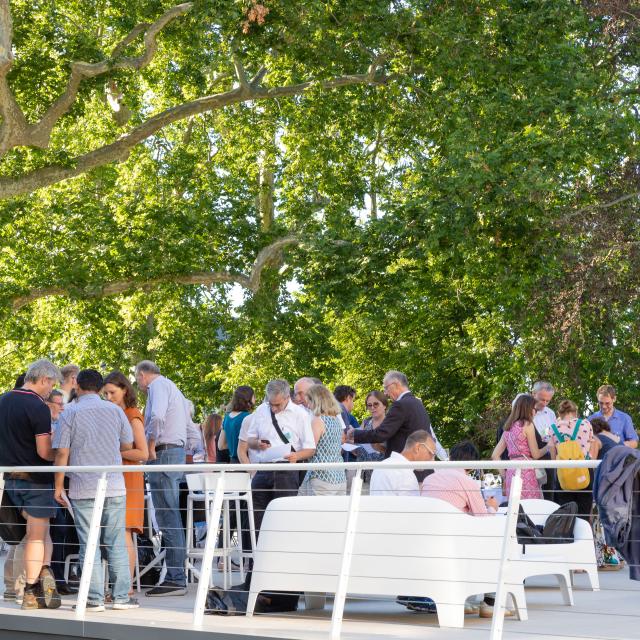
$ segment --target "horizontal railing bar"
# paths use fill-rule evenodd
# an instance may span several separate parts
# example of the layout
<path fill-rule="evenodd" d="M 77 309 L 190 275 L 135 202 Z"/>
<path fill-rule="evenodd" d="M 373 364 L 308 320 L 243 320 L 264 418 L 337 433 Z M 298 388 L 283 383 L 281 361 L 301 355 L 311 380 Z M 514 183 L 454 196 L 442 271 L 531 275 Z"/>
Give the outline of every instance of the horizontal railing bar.
<path fill-rule="evenodd" d="M 307 463 L 267 463 L 233 464 L 200 463 L 171 465 L 151 465 L 147 464 L 133 465 L 71 466 L 32 466 L 14 467 L 0 466 L 0 472 L 5 473 L 19 472 L 32 473 L 72 472 L 89 473 L 116 472 L 185 472 L 274 471 L 331 470 L 343 470 L 404 469 L 423 470 L 443 468 L 482 469 L 524 469 L 595 468 L 599 466 L 600 460 L 503 460 L 499 461 L 465 461 L 391 462 L 387 461 L 375 462 Z"/>

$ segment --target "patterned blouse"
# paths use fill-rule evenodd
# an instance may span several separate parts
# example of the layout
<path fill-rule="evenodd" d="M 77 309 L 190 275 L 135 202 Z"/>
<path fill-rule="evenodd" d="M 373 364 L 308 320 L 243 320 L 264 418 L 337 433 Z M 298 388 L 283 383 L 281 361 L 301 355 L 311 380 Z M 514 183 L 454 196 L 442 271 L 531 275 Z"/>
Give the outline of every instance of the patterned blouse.
<path fill-rule="evenodd" d="M 342 426 L 336 416 L 321 415 L 321 418 L 324 424 L 325 429 L 317 444 L 315 454 L 307 461 L 310 463 L 320 463 L 343 462 L 341 453 L 342 451 Z M 308 478 L 316 478 L 325 482 L 333 484 L 341 484 L 346 482 L 345 470 L 326 470 L 314 471 L 316 470 L 307 473 Z"/>
<path fill-rule="evenodd" d="M 589 456 L 591 442 L 593 439 L 593 431 L 589 420 L 583 419 L 577 432 L 576 440 L 579 444 L 585 457 Z M 575 428 L 577 417 L 570 420 L 561 419 L 556 422 L 556 426 L 561 435 L 565 435 L 565 441 L 569 441 Z M 559 443 L 558 439 L 552 430 L 550 440 L 557 448 Z"/>

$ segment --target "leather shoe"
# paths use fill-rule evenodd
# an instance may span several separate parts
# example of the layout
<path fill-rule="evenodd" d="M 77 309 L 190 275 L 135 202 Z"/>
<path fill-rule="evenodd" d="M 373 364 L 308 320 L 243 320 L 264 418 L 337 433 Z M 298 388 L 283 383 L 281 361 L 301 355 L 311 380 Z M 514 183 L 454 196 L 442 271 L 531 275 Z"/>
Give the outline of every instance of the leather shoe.
<path fill-rule="evenodd" d="M 59 583 L 57 586 L 58 593 L 61 595 L 73 595 L 78 593 L 78 589 L 69 585 L 66 583 Z"/>

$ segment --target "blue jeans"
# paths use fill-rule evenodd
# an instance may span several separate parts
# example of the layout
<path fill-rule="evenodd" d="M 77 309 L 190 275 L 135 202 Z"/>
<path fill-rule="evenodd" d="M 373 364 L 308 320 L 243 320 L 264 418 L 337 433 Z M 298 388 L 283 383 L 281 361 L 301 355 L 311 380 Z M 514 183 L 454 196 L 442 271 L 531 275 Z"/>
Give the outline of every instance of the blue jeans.
<path fill-rule="evenodd" d="M 167 568 L 166 581 L 183 586 L 186 585 L 185 567 L 186 553 L 185 533 L 179 509 L 179 486 L 184 474 L 180 472 L 150 472 L 148 476 L 150 489 L 157 522 L 163 536 L 163 543 L 166 550 L 166 564 Z M 185 452 L 183 448 L 171 448 L 157 452 L 157 460 L 147 463 L 151 465 L 173 465 L 185 463 Z"/>
<path fill-rule="evenodd" d="M 113 602 L 128 602 L 131 585 L 131 581 L 125 533 L 126 496 L 106 497 L 101 520 L 101 541 L 106 549 L 108 561 L 110 581 L 113 585 Z M 94 499 L 79 499 L 71 501 L 75 517 L 76 528 L 80 544 L 80 562 L 83 564 L 94 503 Z M 98 545 L 95 556 L 88 597 L 88 603 L 95 604 L 104 604 L 104 577 L 100 549 Z"/>

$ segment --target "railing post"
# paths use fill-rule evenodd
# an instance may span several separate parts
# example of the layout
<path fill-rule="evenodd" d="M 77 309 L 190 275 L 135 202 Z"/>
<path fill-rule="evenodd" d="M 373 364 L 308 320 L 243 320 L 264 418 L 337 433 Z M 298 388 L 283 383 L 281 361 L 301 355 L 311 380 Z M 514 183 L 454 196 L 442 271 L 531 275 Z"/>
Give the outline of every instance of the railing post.
<path fill-rule="evenodd" d="M 86 607 L 96 552 L 100 541 L 100 532 L 102 515 L 106 494 L 107 482 L 106 473 L 102 472 L 98 481 L 89 532 L 87 539 L 81 578 L 78 595 L 75 615 L 76 619 L 84 619 L 85 615 Z"/>
<path fill-rule="evenodd" d="M 362 489 L 362 470 L 358 468 L 352 482 L 344 544 L 344 549 L 338 581 L 337 589 L 335 594 L 332 613 L 331 630 L 331 636 L 332 640 L 337 640 L 340 636 L 345 602 L 349 578 L 358 517 L 360 504 L 360 500 Z"/>
<path fill-rule="evenodd" d="M 521 468 L 517 468 L 511 483 L 508 507 L 501 553 L 500 563 L 497 588 L 495 596 L 494 609 L 490 633 L 490 640 L 501 640 L 503 633 L 507 589 L 504 582 L 506 566 L 509 561 L 508 555 L 513 543 L 511 539 L 512 532 L 515 530 L 515 522 L 519 509 L 522 485 Z"/>
<path fill-rule="evenodd" d="M 225 472 L 221 471 L 215 487 L 215 496 L 210 508 L 205 546 L 199 578 L 193 615 L 193 622 L 194 626 L 199 627 L 203 625 L 204 612 L 211 574 L 215 548 L 219 532 L 219 527 L 225 488 Z M 207 494 L 206 475 L 205 477 L 205 497 Z"/>

